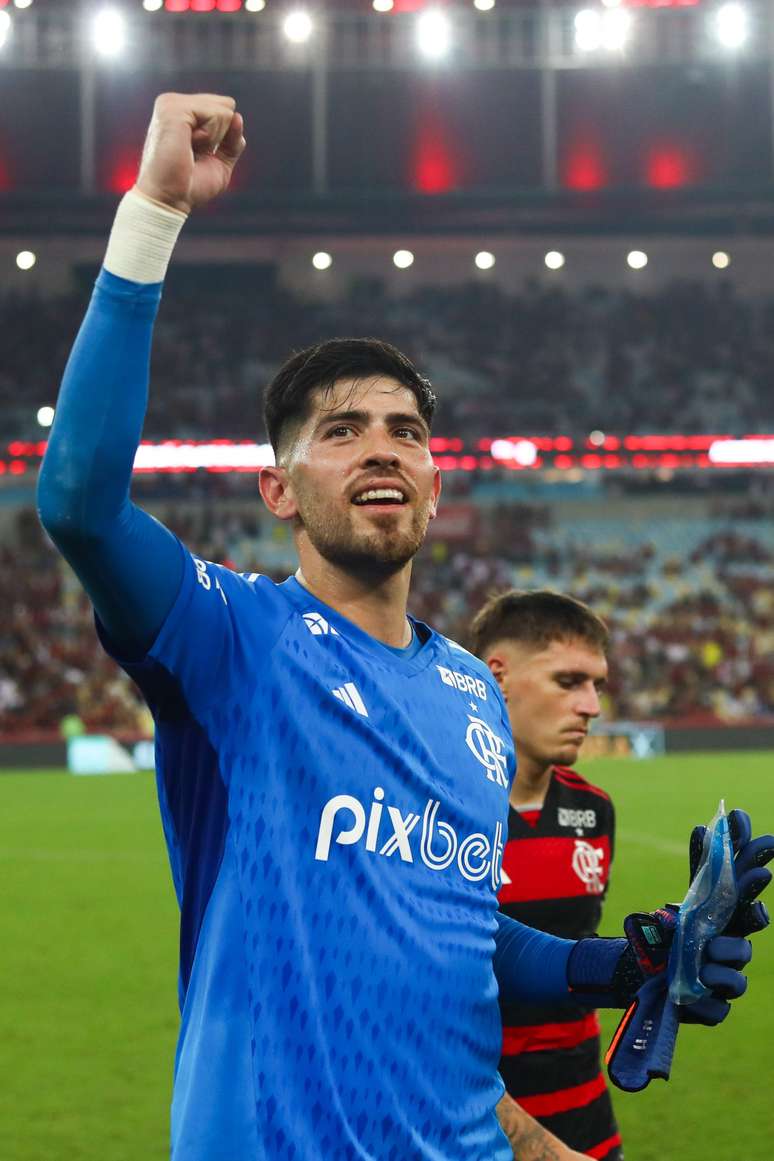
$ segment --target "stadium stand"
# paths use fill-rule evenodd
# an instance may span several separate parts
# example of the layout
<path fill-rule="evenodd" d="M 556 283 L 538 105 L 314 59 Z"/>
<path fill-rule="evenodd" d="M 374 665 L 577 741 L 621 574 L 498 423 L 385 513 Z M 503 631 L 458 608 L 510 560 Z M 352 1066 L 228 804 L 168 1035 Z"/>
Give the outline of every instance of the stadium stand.
<path fill-rule="evenodd" d="M 465 497 L 464 510 L 475 518 L 466 538 L 433 535 L 417 560 L 411 610 L 449 635 L 463 640 L 470 615 L 494 588 L 549 586 L 589 601 L 611 624 L 613 640 L 611 679 L 604 712 L 609 719 L 657 720 L 683 724 L 737 723 L 774 715 L 774 595 L 770 582 L 774 550 L 774 533 L 769 504 L 699 498 L 629 498 L 563 501 L 559 504 L 498 503 L 488 508 Z M 130 682 L 103 655 L 95 639 L 88 604 L 64 565 L 50 547 L 29 508 L 17 512 L 14 530 L 2 551 L 1 595 L 11 615 L 0 638 L 0 735 L 7 739 L 43 731 L 55 736 L 62 719 L 75 714 L 88 730 L 133 736 L 148 730 L 147 715 Z M 285 528 L 273 523 L 254 500 L 229 498 L 221 477 L 205 493 L 194 477 L 184 477 L 177 500 L 151 506 L 200 556 L 225 562 L 240 571 L 260 570 L 282 578 L 291 569 L 291 544 Z M 460 506 L 453 493 L 446 506 Z"/>
<path fill-rule="evenodd" d="M 726 279 L 713 284 L 675 282 L 650 295 L 590 288 L 576 294 L 533 280 L 517 296 L 490 282 L 421 287 L 401 296 L 389 295 L 379 280 L 353 281 L 346 295 L 331 302 L 313 301 L 268 280 L 251 293 L 231 285 L 222 268 L 205 289 L 200 274 L 179 280 L 163 302 L 153 350 L 153 386 L 145 432 L 148 438 L 259 436 L 259 390 L 289 351 L 337 334 L 380 335 L 404 349 L 441 389 L 437 433 L 473 437 L 513 433 L 616 431 L 641 432 L 764 431 L 774 426 L 768 385 L 774 373 L 774 301 L 742 299 Z M 36 296 L 5 296 L 0 302 L 4 331 L 4 355 L 0 378 L 0 435 L 10 439 L 40 438 L 36 409 L 51 403 L 86 302 L 84 292 L 43 301 Z"/>

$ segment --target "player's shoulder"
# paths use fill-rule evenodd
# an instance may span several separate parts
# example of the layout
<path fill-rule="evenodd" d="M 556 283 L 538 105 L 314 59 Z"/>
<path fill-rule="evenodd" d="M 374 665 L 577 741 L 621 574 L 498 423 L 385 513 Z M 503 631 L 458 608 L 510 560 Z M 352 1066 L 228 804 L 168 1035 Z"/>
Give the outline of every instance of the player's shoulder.
<path fill-rule="evenodd" d="M 290 611 L 286 595 L 283 593 L 282 586 L 267 576 L 258 572 L 237 572 L 229 563 L 209 561 L 194 552 L 190 552 L 196 584 L 206 591 L 220 597 L 223 603 L 238 609 L 243 605 L 254 608 L 256 602 L 279 613 L 285 610 Z"/>
<path fill-rule="evenodd" d="M 579 795 L 602 799 L 612 806 L 612 801 L 607 791 L 589 781 L 572 768 L 554 766 L 554 777 L 559 786 L 568 791 Z"/>
<path fill-rule="evenodd" d="M 483 661 L 454 640 L 438 633 L 434 633 L 437 646 L 437 661 L 442 680 L 461 689 L 469 685 L 466 679 L 468 678 L 492 692 L 499 701 L 501 696 L 499 688 L 488 667 Z M 479 697 L 483 695 L 479 690 Z"/>

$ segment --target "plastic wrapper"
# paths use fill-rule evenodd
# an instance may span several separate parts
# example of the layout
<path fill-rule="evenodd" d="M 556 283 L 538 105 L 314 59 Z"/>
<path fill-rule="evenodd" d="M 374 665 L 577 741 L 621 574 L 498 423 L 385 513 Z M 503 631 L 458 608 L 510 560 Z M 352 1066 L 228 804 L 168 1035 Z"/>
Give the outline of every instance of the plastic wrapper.
<path fill-rule="evenodd" d="M 738 897 L 732 841 L 724 803 L 722 799 L 717 812 L 707 828 L 699 864 L 678 913 L 678 923 L 670 955 L 668 973 L 670 999 L 677 1004 L 690 1004 L 696 1002 L 709 991 L 699 980 L 705 945 L 726 927 L 737 905 Z"/>

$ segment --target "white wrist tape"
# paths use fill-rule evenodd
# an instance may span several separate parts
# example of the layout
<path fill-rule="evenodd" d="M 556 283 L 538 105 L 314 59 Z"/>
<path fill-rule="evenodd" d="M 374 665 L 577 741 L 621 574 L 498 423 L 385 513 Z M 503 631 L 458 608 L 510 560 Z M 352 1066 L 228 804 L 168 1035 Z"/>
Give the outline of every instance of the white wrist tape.
<path fill-rule="evenodd" d="M 124 195 L 118 207 L 111 232 L 103 265 L 112 274 L 125 279 L 141 283 L 155 283 L 163 281 L 179 233 L 187 217 L 186 213 L 164 206 L 133 189 Z"/>

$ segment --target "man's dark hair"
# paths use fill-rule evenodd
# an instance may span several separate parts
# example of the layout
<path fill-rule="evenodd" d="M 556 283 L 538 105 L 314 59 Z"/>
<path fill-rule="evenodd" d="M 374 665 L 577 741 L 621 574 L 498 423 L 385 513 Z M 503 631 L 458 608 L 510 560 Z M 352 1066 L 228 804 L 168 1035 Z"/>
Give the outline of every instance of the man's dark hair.
<path fill-rule="evenodd" d="M 474 653 L 483 659 L 489 648 L 498 641 L 512 641 L 539 649 L 548 647 L 554 641 L 570 642 L 579 640 L 605 654 L 609 645 L 609 633 L 605 622 L 584 603 L 568 595 L 545 590 L 522 591 L 510 590 L 491 597 L 473 619 L 470 629 L 471 648 Z"/>
<path fill-rule="evenodd" d="M 276 455 L 287 425 L 304 420 L 308 413 L 310 395 L 317 390 L 329 391 L 339 381 L 346 379 L 360 380 L 376 375 L 390 377 L 414 393 L 419 413 L 430 428 L 436 404 L 436 397 L 428 380 L 422 377 L 411 361 L 389 342 L 371 338 L 334 338 L 294 353 L 283 365 L 266 389 L 264 397 L 264 423 Z"/>

